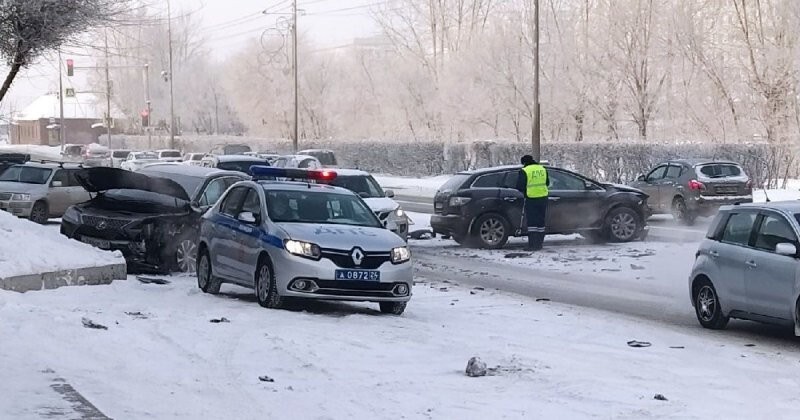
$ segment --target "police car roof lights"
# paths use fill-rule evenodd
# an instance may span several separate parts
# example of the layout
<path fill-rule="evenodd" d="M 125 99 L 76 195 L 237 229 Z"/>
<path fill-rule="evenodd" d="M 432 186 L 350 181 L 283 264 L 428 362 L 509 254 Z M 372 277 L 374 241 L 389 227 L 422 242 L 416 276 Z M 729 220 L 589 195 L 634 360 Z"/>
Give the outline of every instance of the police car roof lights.
<path fill-rule="evenodd" d="M 292 168 L 279 168 L 260 165 L 254 165 L 250 167 L 250 172 L 255 180 L 273 179 L 277 178 L 289 180 L 295 180 L 305 182 L 309 181 L 324 182 L 329 182 L 335 180 L 337 176 L 336 171 L 324 170 L 311 170 Z"/>

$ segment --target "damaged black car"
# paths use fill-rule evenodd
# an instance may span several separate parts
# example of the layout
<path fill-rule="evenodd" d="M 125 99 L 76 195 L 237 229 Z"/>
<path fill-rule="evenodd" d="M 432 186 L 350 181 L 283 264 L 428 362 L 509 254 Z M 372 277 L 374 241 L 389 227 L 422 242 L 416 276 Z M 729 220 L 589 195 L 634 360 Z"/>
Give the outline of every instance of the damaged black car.
<path fill-rule="evenodd" d="M 163 273 L 172 272 L 194 272 L 196 268 L 196 257 L 199 220 L 203 213 L 215 203 L 228 187 L 248 177 L 241 173 L 194 166 L 162 164 L 147 167 L 139 172 L 132 172 L 116 168 L 100 167 L 84 169 L 75 175 L 79 183 L 94 196 L 90 201 L 70 207 L 62 217 L 61 234 L 102 249 L 121 251 L 127 262 L 129 272 Z"/>

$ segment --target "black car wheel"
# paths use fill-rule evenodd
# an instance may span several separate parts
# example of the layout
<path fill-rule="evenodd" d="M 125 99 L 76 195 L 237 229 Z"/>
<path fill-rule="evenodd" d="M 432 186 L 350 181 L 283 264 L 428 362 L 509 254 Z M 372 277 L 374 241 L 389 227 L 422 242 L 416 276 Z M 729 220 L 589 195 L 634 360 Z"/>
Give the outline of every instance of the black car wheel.
<path fill-rule="evenodd" d="M 258 302 L 262 307 L 274 309 L 283 307 L 285 302 L 283 297 L 279 295 L 274 275 L 271 266 L 268 261 L 262 259 L 257 269 L 255 276 L 255 289 Z"/>
<path fill-rule="evenodd" d="M 636 211 L 628 207 L 619 207 L 610 211 L 606 218 L 604 228 L 608 240 L 615 242 L 628 242 L 636 239 L 640 234 L 643 227 L 641 219 Z"/>
<path fill-rule="evenodd" d="M 33 206 L 30 214 L 29 219 L 34 222 L 40 224 L 44 224 L 48 221 L 49 217 L 49 211 L 48 207 L 46 203 L 42 201 L 37 201 Z"/>
<path fill-rule="evenodd" d="M 508 240 L 510 233 L 510 226 L 507 220 L 500 215 L 492 214 L 486 214 L 477 219 L 474 225 L 473 232 L 473 238 L 480 247 L 491 249 L 497 249 L 504 246 Z"/>
<path fill-rule="evenodd" d="M 724 329 L 730 319 L 722 314 L 722 310 L 717 293 L 712 283 L 707 280 L 700 280 L 698 284 L 694 287 L 694 304 L 698 321 L 704 328 L 713 329 Z"/>
<path fill-rule="evenodd" d="M 187 273 L 194 273 L 197 269 L 197 243 L 193 236 L 194 235 L 184 234 L 178 240 L 174 254 L 175 258 L 174 264 L 177 271 Z"/>
<path fill-rule="evenodd" d="M 407 306 L 407 302 L 380 302 L 379 304 L 381 312 L 385 314 L 398 315 L 402 315 Z"/>
<path fill-rule="evenodd" d="M 219 294 L 221 283 L 218 278 L 214 277 L 211 265 L 210 254 L 204 249 L 199 256 L 199 262 L 197 265 L 197 276 L 198 286 L 203 292 L 211 294 Z"/>
<path fill-rule="evenodd" d="M 676 197 L 673 201 L 671 209 L 672 214 L 674 219 L 688 226 L 693 225 L 695 221 L 697 216 L 689 210 L 684 199 L 681 197 Z"/>

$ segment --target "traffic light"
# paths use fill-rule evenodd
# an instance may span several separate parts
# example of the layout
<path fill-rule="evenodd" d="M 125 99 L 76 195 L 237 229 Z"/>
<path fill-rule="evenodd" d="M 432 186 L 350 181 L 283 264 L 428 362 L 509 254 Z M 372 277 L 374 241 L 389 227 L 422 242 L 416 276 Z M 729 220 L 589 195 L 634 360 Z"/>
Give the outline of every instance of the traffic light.
<path fill-rule="evenodd" d="M 142 127 L 149 127 L 149 114 L 148 110 L 144 110 L 140 112 L 141 119 L 141 123 Z"/>
<path fill-rule="evenodd" d="M 67 72 L 67 76 L 73 76 L 74 74 L 74 63 L 73 59 L 68 59 L 66 60 Z"/>

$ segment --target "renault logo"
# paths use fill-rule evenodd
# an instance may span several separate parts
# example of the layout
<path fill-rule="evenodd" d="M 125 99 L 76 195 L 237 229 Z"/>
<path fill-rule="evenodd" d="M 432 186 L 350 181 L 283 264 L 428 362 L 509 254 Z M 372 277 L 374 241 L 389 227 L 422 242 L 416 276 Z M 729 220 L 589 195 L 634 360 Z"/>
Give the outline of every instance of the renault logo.
<path fill-rule="evenodd" d="M 97 224 L 96 228 L 99 230 L 103 230 L 107 228 L 107 223 L 104 221 L 99 221 Z"/>
<path fill-rule="evenodd" d="M 363 252 L 360 248 L 354 248 L 351 254 L 351 255 L 353 261 L 356 266 L 360 266 L 365 256 Z"/>

